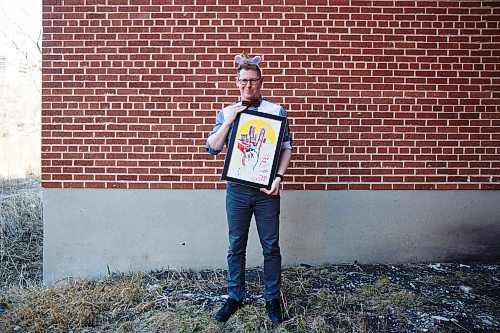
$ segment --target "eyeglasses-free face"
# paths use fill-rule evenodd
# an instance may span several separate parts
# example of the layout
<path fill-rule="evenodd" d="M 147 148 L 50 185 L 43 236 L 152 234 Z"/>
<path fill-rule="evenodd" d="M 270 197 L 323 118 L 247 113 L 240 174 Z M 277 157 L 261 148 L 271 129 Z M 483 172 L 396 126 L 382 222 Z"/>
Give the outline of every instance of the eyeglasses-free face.
<path fill-rule="evenodd" d="M 241 97 L 243 100 L 247 100 L 251 101 L 259 98 L 261 93 L 260 94 L 260 90 L 262 85 L 262 78 L 259 78 L 258 73 L 253 70 L 241 69 L 238 76 L 236 79 L 237 86 L 240 91 Z"/>

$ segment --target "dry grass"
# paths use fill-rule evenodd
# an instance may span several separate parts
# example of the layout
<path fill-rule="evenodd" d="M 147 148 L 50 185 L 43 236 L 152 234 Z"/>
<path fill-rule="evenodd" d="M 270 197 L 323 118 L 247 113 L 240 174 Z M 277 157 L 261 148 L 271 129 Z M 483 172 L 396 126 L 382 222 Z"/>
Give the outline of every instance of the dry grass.
<path fill-rule="evenodd" d="M 160 271 L 136 274 L 115 274 L 99 281 L 67 280 L 50 289 L 41 285 L 41 262 L 42 226 L 40 192 L 36 179 L 2 181 L 1 186 L 1 267 L 0 332 L 308 332 L 500 332 L 500 265 L 472 263 L 466 265 L 457 263 L 435 264 L 424 263 L 401 265 L 368 265 L 352 264 L 312 267 L 305 265 L 283 268 L 283 298 L 287 320 L 282 325 L 274 325 L 267 319 L 262 298 L 262 271 L 259 267 L 247 270 L 248 296 L 244 307 L 225 324 L 217 323 L 212 317 L 224 301 L 225 287 L 225 271 Z"/>
<path fill-rule="evenodd" d="M 15 284 L 21 286 L 26 286 L 36 281 L 41 281 L 42 261 L 43 227 L 42 214 L 41 191 L 39 180 L 36 176 L 23 179 L 0 179 L 0 293 L 5 287 Z"/>

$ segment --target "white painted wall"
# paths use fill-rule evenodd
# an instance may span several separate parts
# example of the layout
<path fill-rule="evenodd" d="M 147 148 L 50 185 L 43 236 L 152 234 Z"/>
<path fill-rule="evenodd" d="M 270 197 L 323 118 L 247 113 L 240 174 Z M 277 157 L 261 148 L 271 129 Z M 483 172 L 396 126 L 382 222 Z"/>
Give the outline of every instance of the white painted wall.
<path fill-rule="evenodd" d="M 396 263 L 414 261 L 481 259 L 488 260 L 500 258 L 500 191 L 282 191 L 281 245 L 284 265 L 303 263 L 315 265 L 358 261 L 368 263 Z M 44 220 L 44 282 L 51 284 L 66 276 L 95 278 L 111 272 L 146 271 L 167 268 L 187 268 L 198 269 L 226 267 L 227 234 L 224 203 L 225 190 L 122 190 L 100 189 L 43 189 Z M 248 248 L 248 267 L 262 265 L 261 250 L 253 223 Z"/>
<path fill-rule="evenodd" d="M 0 177 L 11 178 L 21 178 L 31 174 L 40 174 L 40 168 L 41 154 L 40 143 L 41 139 L 39 133 L 34 133 L 27 135 L 9 135 L 4 137 L 0 136 Z"/>

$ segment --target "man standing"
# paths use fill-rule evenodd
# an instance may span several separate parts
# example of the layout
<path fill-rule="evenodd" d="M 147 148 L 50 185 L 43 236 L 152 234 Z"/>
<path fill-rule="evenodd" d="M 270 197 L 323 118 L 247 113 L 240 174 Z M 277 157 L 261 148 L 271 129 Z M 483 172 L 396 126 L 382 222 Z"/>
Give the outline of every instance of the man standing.
<path fill-rule="evenodd" d="M 285 131 L 278 164 L 276 177 L 269 190 L 263 188 L 259 189 L 227 181 L 226 206 L 229 239 L 227 285 L 229 297 L 223 307 L 216 313 L 215 320 L 225 322 L 242 306 L 245 295 L 245 279 L 246 249 L 251 218 L 254 214 L 264 257 L 264 297 L 269 318 L 276 323 L 283 322 L 282 306 L 280 293 L 281 283 L 281 257 L 279 243 L 280 185 L 283 179 L 291 157 L 291 139 L 289 134 L 288 123 L 286 123 Z M 238 114 L 246 110 L 257 111 L 287 117 L 286 111 L 280 106 L 263 99 L 260 92 L 263 79 L 259 65 L 261 57 L 249 58 L 247 54 L 236 55 L 235 60 L 239 66 L 237 70 L 236 85 L 241 95 L 241 100 L 228 106 L 218 113 L 215 125 L 207 140 L 207 150 L 212 154 L 218 154 L 228 142 L 233 126 Z"/>

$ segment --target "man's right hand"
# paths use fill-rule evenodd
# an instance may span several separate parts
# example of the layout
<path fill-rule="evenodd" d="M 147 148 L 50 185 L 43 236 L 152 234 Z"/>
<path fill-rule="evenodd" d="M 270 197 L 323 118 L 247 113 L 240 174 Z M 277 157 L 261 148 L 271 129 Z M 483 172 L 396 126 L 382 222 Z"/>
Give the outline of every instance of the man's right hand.
<path fill-rule="evenodd" d="M 213 134 L 208 138 L 208 142 L 211 147 L 216 150 L 221 150 L 225 144 L 226 138 L 231 127 L 231 125 L 235 120 L 239 113 L 245 110 L 248 106 L 244 106 L 240 103 L 230 106 L 224 114 L 225 118 L 224 122 L 217 132 Z"/>
<path fill-rule="evenodd" d="M 228 109 L 226 114 L 225 123 L 230 124 L 232 124 L 235 120 L 239 113 L 240 113 L 246 109 L 247 107 L 248 106 L 243 106 L 241 103 L 241 102 L 232 106 Z"/>

